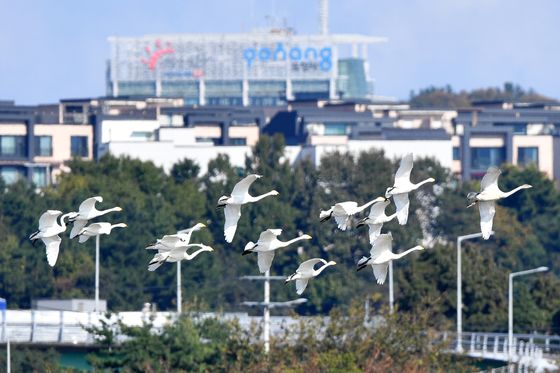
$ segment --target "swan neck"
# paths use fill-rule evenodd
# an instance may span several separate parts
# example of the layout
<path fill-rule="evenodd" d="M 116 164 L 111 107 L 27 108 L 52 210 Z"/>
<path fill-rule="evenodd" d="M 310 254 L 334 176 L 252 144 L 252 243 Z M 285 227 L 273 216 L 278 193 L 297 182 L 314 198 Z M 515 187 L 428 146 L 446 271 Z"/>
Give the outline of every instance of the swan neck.
<path fill-rule="evenodd" d="M 420 247 L 416 246 L 403 252 L 399 254 L 395 254 L 395 259 L 399 259 L 411 253 L 412 252 L 419 250 L 421 250 Z"/>
<path fill-rule="evenodd" d="M 325 268 L 331 265 L 332 264 L 327 263 L 325 264 L 321 267 L 314 271 L 314 276 L 318 276 Z"/>
<path fill-rule="evenodd" d="M 187 254 L 189 253 L 185 252 L 185 258 L 188 260 L 190 260 L 194 258 L 202 252 L 207 250 L 205 248 L 201 248 L 191 253 L 193 254 Z"/>
<path fill-rule="evenodd" d="M 104 210 L 100 210 L 99 212 L 100 214 L 104 214 L 116 211 L 120 211 L 120 208 L 116 207 L 115 207 L 108 209 Z"/>
<path fill-rule="evenodd" d="M 265 198 L 269 196 L 275 195 L 275 193 L 274 191 L 270 191 L 270 192 L 257 196 L 252 197 L 252 201 L 255 202 Z"/>
<path fill-rule="evenodd" d="M 285 241 L 280 241 L 282 245 L 281 247 L 285 247 L 290 245 L 294 243 L 303 239 L 305 238 L 302 235 L 301 237 L 297 237 L 291 240 Z"/>
<path fill-rule="evenodd" d="M 521 190 L 527 188 L 523 185 L 522 185 L 508 192 L 504 193 L 504 198 L 507 197 L 508 197 L 517 192 Z"/>
<path fill-rule="evenodd" d="M 422 181 L 416 184 L 415 183 L 415 187 L 417 187 L 417 188 L 427 183 L 431 182 L 433 181 L 429 178 L 427 179 Z"/>

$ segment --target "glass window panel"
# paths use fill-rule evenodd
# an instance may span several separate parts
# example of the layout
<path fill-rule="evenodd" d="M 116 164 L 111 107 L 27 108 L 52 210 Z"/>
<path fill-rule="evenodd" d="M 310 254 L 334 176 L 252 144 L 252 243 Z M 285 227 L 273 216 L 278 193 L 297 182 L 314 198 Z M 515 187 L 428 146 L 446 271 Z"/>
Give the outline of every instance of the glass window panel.
<path fill-rule="evenodd" d="M 491 166 L 499 166 L 505 162 L 505 148 L 503 147 L 490 148 L 490 147 L 475 147 L 471 149 L 471 166 L 473 170 L 485 170 Z"/>
<path fill-rule="evenodd" d="M 538 147 L 518 147 L 518 158 L 517 162 L 519 166 L 526 166 L 532 164 L 538 166 Z"/>
<path fill-rule="evenodd" d="M 19 179 L 23 177 L 23 174 L 21 170 L 16 167 L 8 166 L 6 167 L 1 167 L 0 170 L 0 174 L 6 184 L 12 184 L 19 180 Z"/>
<path fill-rule="evenodd" d="M 460 147 L 453 147 L 453 160 L 460 160 L 461 158 L 461 156 Z"/>
<path fill-rule="evenodd" d="M 347 133 L 347 125 L 344 123 L 328 123 L 324 125 L 325 130 L 324 133 L 326 135 L 346 135 Z"/>
<path fill-rule="evenodd" d="M 71 139 L 71 156 L 83 157 L 87 157 L 89 152 L 88 151 L 88 137 L 86 136 L 72 136 Z"/>
<path fill-rule="evenodd" d="M 42 167 L 37 167 L 33 168 L 32 180 L 34 184 L 38 187 L 45 187 L 47 184 L 47 175 L 46 168 Z"/>
<path fill-rule="evenodd" d="M 52 156 L 52 136 L 36 136 L 35 139 L 35 156 Z"/>

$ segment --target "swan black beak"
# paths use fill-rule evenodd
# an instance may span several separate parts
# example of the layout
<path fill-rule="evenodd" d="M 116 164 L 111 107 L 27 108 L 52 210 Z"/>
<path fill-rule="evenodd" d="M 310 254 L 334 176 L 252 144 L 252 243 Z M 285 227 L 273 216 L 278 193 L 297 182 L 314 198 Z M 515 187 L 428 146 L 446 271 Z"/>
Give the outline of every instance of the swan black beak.
<path fill-rule="evenodd" d="M 358 265 L 356 272 L 357 270 L 357 272 L 363 269 L 368 265 L 366 264 L 360 264 L 362 265 Z"/>
<path fill-rule="evenodd" d="M 365 222 L 367 218 L 365 218 L 361 220 L 357 223 L 356 228 L 360 227 L 366 224 Z"/>
<path fill-rule="evenodd" d="M 246 250 L 242 252 L 242 256 L 243 256 L 247 255 L 253 252 Z"/>

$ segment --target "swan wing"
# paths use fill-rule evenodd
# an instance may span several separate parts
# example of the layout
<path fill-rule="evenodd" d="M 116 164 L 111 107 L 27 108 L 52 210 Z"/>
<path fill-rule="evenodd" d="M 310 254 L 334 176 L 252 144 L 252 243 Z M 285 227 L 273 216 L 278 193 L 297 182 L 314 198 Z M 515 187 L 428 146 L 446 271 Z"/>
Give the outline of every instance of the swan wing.
<path fill-rule="evenodd" d="M 358 207 L 358 203 L 353 201 L 346 201 L 348 202 L 343 202 L 335 204 L 333 207 L 333 211 L 334 215 L 350 215 L 354 213 Z"/>
<path fill-rule="evenodd" d="M 338 226 L 338 228 L 344 231 L 348 228 L 350 221 L 350 216 L 348 215 L 334 215 L 335 220 Z"/>
<path fill-rule="evenodd" d="M 405 225 L 408 219 L 410 202 L 409 200 L 408 193 L 403 193 L 399 194 L 394 194 L 393 199 L 395 203 L 397 212 L 397 218 L 400 225 Z"/>
<path fill-rule="evenodd" d="M 370 252 L 371 259 L 374 260 L 381 256 L 385 252 L 392 252 L 392 236 L 389 232 L 388 234 L 383 234 L 379 235 L 372 245 Z"/>
<path fill-rule="evenodd" d="M 377 202 L 372 205 L 368 216 L 370 220 L 375 220 L 384 215 L 386 207 L 390 204 L 389 200 L 381 202 Z"/>
<path fill-rule="evenodd" d="M 85 217 L 85 216 L 89 215 L 90 212 L 95 209 L 95 206 L 96 202 L 100 202 L 100 204 L 103 200 L 104 199 L 100 196 L 96 196 L 87 199 L 82 202 L 79 207 L 79 214 Z"/>
<path fill-rule="evenodd" d="M 62 240 L 58 235 L 54 236 L 41 238 L 46 247 L 46 251 L 47 261 L 50 267 L 54 267 L 58 257 L 59 253 L 60 244 Z"/>
<path fill-rule="evenodd" d="M 224 235 L 226 242 L 231 243 L 235 234 L 238 222 L 241 215 L 241 205 L 235 204 L 228 204 L 224 209 L 225 216 Z"/>
<path fill-rule="evenodd" d="M 57 220 L 58 216 L 62 214 L 62 212 L 57 210 L 47 210 L 46 212 L 42 214 L 39 220 L 39 231 L 43 231 L 58 224 Z"/>
<path fill-rule="evenodd" d="M 83 228 L 84 228 L 88 221 L 87 219 L 77 219 L 73 222 L 73 226 L 70 233 L 70 239 L 72 239 L 78 235 L 79 235 Z"/>
<path fill-rule="evenodd" d="M 382 223 L 380 224 L 368 224 L 369 228 L 369 240 L 370 244 L 373 244 L 378 237 L 380 235 L 383 224 Z"/>
<path fill-rule="evenodd" d="M 296 291 L 298 294 L 299 295 L 303 294 L 303 292 L 307 286 L 307 284 L 309 281 L 309 279 L 305 278 L 300 278 L 296 280 Z"/>
<path fill-rule="evenodd" d="M 327 263 L 324 259 L 318 258 L 314 258 L 308 260 L 301 263 L 295 273 L 299 273 L 307 275 L 312 275 L 313 273 L 314 267 L 317 263 L 321 263 L 325 264 Z"/>
<path fill-rule="evenodd" d="M 481 181 L 481 191 L 486 189 L 490 187 L 498 187 L 498 179 L 501 173 L 500 169 L 494 166 L 490 166 Z"/>
<path fill-rule="evenodd" d="M 268 229 L 260 233 L 259 237 L 258 242 L 264 243 L 265 242 L 270 242 L 273 240 L 282 233 L 282 229 Z"/>
<path fill-rule="evenodd" d="M 413 153 L 408 153 L 401 159 L 399 167 L 395 175 L 395 180 L 394 185 L 397 186 L 401 184 L 406 184 L 410 183 L 410 177 L 411 171 L 413 167 Z"/>
<path fill-rule="evenodd" d="M 495 201 L 488 201 L 484 202 L 478 202 L 480 214 L 480 224 L 482 235 L 484 239 L 488 239 L 490 237 L 492 229 L 494 215 L 495 215 Z"/>
<path fill-rule="evenodd" d="M 250 174 L 240 181 L 235 185 L 232 191 L 232 196 L 241 198 L 247 194 L 249 189 L 253 182 L 262 177 L 261 175 L 251 174 Z"/>
<path fill-rule="evenodd" d="M 259 251 L 260 252 L 257 252 L 258 256 L 258 260 L 259 272 L 264 273 L 270 269 L 275 253 L 274 251 L 265 251 L 263 252 Z"/>
<path fill-rule="evenodd" d="M 297 279 L 296 282 L 296 291 L 298 295 L 301 295 L 304 291 L 306 288 L 308 284 L 308 279 Z"/>
<path fill-rule="evenodd" d="M 170 248 L 174 248 L 182 246 L 187 246 L 188 242 L 178 235 L 164 235 L 162 238 L 157 240 L 157 243 L 166 246 Z"/>
<path fill-rule="evenodd" d="M 385 282 L 387 275 L 389 263 L 384 263 L 382 264 L 373 264 L 372 267 L 374 275 L 377 281 L 377 284 L 381 285 Z"/>

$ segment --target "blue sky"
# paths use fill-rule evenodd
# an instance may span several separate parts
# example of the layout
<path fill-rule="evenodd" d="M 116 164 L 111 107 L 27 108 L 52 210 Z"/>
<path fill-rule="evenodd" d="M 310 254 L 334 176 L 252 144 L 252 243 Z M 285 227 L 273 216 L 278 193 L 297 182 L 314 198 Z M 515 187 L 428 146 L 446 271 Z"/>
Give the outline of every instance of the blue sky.
<path fill-rule="evenodd" d="M 559 72 L 560 50 L 560 1 L 550 0 L 521 1 L 512 0 L 330 0 L 330 31 L 336 33 L 359 33 L 389 37 L 389 43 L 370 47 L 371 75 L 376 79 L 376 94 L 406 99 L 410 91 L 431 85 L 452 85 L 456 90 L 490 86 L 500 86 L 506 81 L 512 81 L 552 97 L 560 98 L 560 76 Z M 317 0 L 206 0 L 202 1 L 184 0 L 99 0 L 95 1 L 45 0 L 0 0 L 0 99 L 15 99 L 18 104 L 30 104 L 54 102 L 61 98 L 97 96 L 105 94 L 105 64 L 110 52 L 106 37 L 113 35 L 130 36 L 158 33 L 238 32 L 266 26 L 267 15 L 286 22 L 300 33 L 312 33 L 318 31 Z"/>

